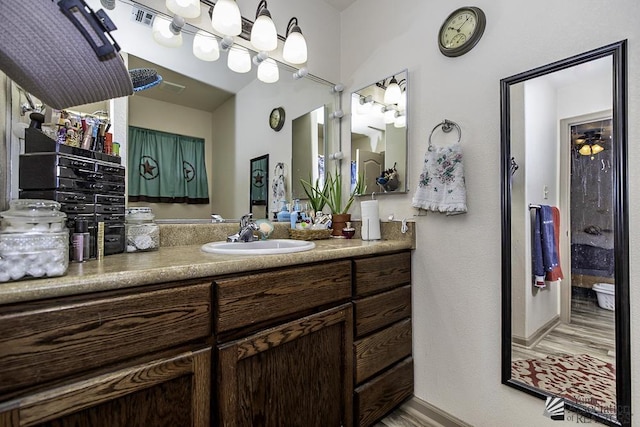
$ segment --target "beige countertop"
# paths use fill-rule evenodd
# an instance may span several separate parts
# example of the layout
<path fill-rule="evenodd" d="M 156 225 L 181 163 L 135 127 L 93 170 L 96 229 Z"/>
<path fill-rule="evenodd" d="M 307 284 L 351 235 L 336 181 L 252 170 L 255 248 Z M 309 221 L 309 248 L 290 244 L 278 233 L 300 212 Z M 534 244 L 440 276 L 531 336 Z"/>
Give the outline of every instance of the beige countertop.
<path fill-rule="evenodd" d="M 66 276 L 12 282 L 0 283 L 0 304 L 6 304 L 123 288 L 174 281 L 202 278 L 300 264 L 375 254 L 413 248 L 412 239 L 400 239 L 373 241 L 363 241 L 359 239 L 327 239 L 315 241 L 316 247 L 310 251 L 286 254 L 252 256 L 222 255 L 202 252 L 200 244 L 160 247 L 158 251 L 119 254 L 107 256 L 100 260 L 92 260 L 82 263 L 70 263 Z"/>

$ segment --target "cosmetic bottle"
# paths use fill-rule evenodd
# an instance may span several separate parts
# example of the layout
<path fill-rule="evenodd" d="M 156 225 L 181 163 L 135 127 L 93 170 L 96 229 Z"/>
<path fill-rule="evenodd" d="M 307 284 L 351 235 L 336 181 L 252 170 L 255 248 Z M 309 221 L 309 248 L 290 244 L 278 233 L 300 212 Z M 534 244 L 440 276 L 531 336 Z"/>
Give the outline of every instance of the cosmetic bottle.
<path fill-rule="evenodd" d="M 88 220 L 81 218 L 76 218 L 75 222 L 74 231 L 72 235 L 72 242 L 73 246 L 72 251 L 72 261 L 77 262 L 82 262 L 89 258 L 90 254 L 90 238 L 88 230 Z"/>

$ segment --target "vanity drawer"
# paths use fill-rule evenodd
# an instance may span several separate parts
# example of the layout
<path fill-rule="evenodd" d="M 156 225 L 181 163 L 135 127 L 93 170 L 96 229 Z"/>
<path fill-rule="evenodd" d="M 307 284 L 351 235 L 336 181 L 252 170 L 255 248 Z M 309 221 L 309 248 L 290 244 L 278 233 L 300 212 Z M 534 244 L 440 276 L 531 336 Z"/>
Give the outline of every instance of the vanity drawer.
<path fill-rule="evenodd" d="M 407 285 L 392 290 L 354 301 L 355 317 L 355 334 L 357 338 L 403 319 L 411 316 L 411 287 Z"/>
<path fill-rule="evenodd" d="M 359 426 L 369 426 L 382 417 L 412 395 L 414 386 L 413 377 L 413 359 L 408 357 L 397 364 L 383 374 L 355 389 L 354 398 L 354 406 L 355 410 L 354 425 Z"/>
<path fill-rule="evenodd" d="M 355 296 L 361 297 L 402 285 L 410 284 L 411 280 L 411 256 L 410 251 L 396 254 L 379 256 L 370 258 L 358 259 L 354 261 L 355 269 Z"/>
<path fill-rule="evenodd" d="M 305 266 L 218 280 L 214 281 L 215 291 L 215 331 L 219 333 L 249 326 L 331 303 L 346 300 L 351 296 L 351 261 L 340 261 L 330 263 Z"/>
<path fill-rule="evenodd" d="M 355 378 L 355 383 L 358 384 L 401 359 L 411 355 L 412 349 L 412 336 L 411 319 L 406 319 L 385 329 L 360 340 L 354 342 Z"/>
<path fill-rule="evenodd" d="M 36 302 L 5 307 L 0 315 L 2 330 L 0 337 L 0 395 L 25 387 L 35 385 L 130 358 L 209 336 L 211 335 L 211 283 L 194 282 L 183 286 L 169 288 L 164 286 L 142 292 L 111 292 L 102 296 L 90 295 Z"/>

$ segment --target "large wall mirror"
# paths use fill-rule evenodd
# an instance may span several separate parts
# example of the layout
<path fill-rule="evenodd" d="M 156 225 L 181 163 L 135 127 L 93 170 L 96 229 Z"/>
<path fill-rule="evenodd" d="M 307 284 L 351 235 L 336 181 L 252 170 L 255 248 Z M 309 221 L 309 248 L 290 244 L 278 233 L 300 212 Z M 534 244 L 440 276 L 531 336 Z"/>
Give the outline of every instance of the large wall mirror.
<path fill-rule="evenodd" d="M 269 217 L 280 208 L 280 197 L 274 197 L 274 180 L 284 177 L 285 198 L 291 199 L 297 174 L 306 178 L 312 173 L 310 166 L 298 165 L 292 155 L 294 140 L 292 119 L 304 116 L 322 106 L 330 113 L 336 108 L 339 93 L 332 91 L 334 84 L 310 73 L 300 78 L 293 78 L 294 67 L 278 62 L 280 78 L 276 83 L 265 83 L 256 79 L 256 67 L 246 74 L 235 73 L 227 68 L 227 54 L 223 52 L 217 61 L 205 62 L 194 57 L 191 49 L 196 27 L 189 27 L 183 34 L 184 41 L 182 47 L 170 49 L 159 45 L 153 40 L 151 29 L 131 19 L 133 7 L 144 7 L 151 11 L 155 8 L 166 14 L 163 4 L 149 0 L 133 3 L 121 2 L 109 15 L 118 28 L 114 35 L 122 47 L 130 68 L 156 68 L 164 80 L 160 85 L 111 102 L 100 108 L 110 110 L 114 139 L 122 144 L 123 164 L 127 164 L 127 126 L 134 126 L 204 139 L 210 203 L 206 205 L 194 205 L 138 202 L 132 205 L 151 205 L 158 220 L 207 220 L 214 213 L 228 219 L 236 219 L 250 211 L 250 160 L 269 153 L 269 182 L 265 184 L 269 194 L 267 210 Z M 338 121 L 333 121 L 322 128 L 323 149 L 329 149 L 339 136 Z M 283 107 L 286 112 L 285 125 L 278 133 L 269 127 L 269 114 L 274 107 Z M 9 96 L 13 114 L 12 122 L 28 121 L 28 115 L 20 116 L 19 107 L 27 101 L 17 92 Z M 3 199 L 18 198 L 17 170 L 13 169 L 11 175 Z M 21 143 L 12 135 L 12 142 L 8 143 L 12 159 L 7 163 L 16 165 Z M 98 0 L 88 0 L 89 4 L 96 9 L 101 8 Z M 276 174 L 273 168 L 282 165 L 283 172 Z M 210 23 L 209 17 L 203 14 L 202 20 Z M 318 134 L 317 123 L 312 130 Z M 296 147 L 302 147 L 296 140 Z"/>
<path fill-rule="evenodd" d="M 378 193 L 394 194 L 407 192 L 407 111 L 408 71 L 404 70 L 351 93 L 351 164 L 352 184 L 358 176 L 364 180 L 366 187 L 365 194 Z"/>
<path fill-rule="evenodd" d="M 502 382 L 541 398 L 554 397 L 567 408 L 609 425 L 631 426 L 631 398 L 627 183 L 626 40 L 606 46 L 501 80 L 502 271 Z"/>

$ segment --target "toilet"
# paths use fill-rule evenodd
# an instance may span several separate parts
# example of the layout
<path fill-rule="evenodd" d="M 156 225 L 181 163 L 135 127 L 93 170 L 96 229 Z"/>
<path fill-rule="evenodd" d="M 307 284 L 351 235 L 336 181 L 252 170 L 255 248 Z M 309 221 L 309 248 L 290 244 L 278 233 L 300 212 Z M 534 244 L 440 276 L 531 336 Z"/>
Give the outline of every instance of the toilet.
<path fill-rule="evenodd" d="M 615 309 L 615 288 L 614 284 L 604 283 L 595 283 L 592 288 L 596 293 L 598 304 L 601 308 L 614 311 Z"/>

